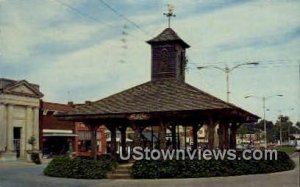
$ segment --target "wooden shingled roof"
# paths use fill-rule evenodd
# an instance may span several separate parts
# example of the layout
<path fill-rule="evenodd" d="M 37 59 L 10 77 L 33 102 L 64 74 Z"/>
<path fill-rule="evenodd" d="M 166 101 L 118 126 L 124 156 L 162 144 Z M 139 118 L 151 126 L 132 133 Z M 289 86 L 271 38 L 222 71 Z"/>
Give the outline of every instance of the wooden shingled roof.
<path fill-rule="evenodd" d="M 225 102 L 201 90 L 181 81 L 171 80 L 158 80 L 156 81 L 151 81 L 137 86 L 121 92 L 100 100 L 77 106 L 74 110 L 64 114 L 68 116 L 77 115 L 94 115 L 119 114 L 142 113 L 162 112 L 177 111 L 200 111 L 224 109 L 237 109 L 246 113 L 251 116 L 256 118 L 256 116 L 233 105 Z"/>
<path fill-rule="evenodd" d="M 159 35 L 152 39 L 146 42 L 150 44 L 165 42 L 179 42 L 183 44 L 186 48 L 187 48 L 191 47 L 184 41 L 180 38 L 174 30 L 170 28 L 166 28 L 166 29 L 162 31 Z"/>

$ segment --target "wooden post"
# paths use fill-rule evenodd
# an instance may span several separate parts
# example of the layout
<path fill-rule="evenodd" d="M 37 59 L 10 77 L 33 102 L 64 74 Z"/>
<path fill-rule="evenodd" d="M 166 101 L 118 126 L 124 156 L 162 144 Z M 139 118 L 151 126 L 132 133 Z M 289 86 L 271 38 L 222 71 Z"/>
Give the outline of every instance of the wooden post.
<path fill-rule="evenodd" d="M 127 126 L 121 126 L 119 129 L 119 130 L 121 133 L 121 145 L 122 153 L 125 154 L 126 154 L 126 132 Z"/>
<path fill-rule="evenodd" d="M 93 129 L 92 127 L 91 134 L 91 141 L 92 151 L 92 155 L 95 161 L 96 159 L 97 161 L 97 129 L 95 126 Z"/>
<path fill-rule="evenodd" d="M 230 143 L 230 149 L 236 149 L 236 138 L 237 124 L 236 123 L 232 123 L 231 127 L 229 128 L 231 128 Z"/>
<path fill-rule="evenodd" d="M 229 133 L 228 135 L 229 128 L 229 124 L 230 123 L 226 122 L 224 124 L 224 133 L 223 131 L 224 135 L 223 133 L 224 139 L 224 147 L 223 145 L 224 149 L 229 149 Z"/>
<path fill-rule="evenodd" d="M 224 122 L 220 122 L 219 127 L 218 133 L 219 139 L 219 149 L 223 150 L 224 148 L 224 141 L 225 143 L 224 138 Z"/>
<path fill-rule="evenodd" d="M 131 126 L 134 131 L 134 141 L 133 143 L 136 148 L 136 146 L 140 146 L 142 145 L 141 138 L 141 134 L 143 130 L 143 127 L 142 127 L 138 125 L 137 125 L 135 121 L 132 121 L 131 124 Z"/>
<path fill-rule="evenodd" d="M 185 145 L 184 143 L 185 147 L 185 150 L 187 150 L 187 143 L 186 138 L 187 134 L 186 130 L 186 126 L 184 126 L 184 141 Z"/>
<path fill-rule="evenodd" d="M 216 125 L 212 117 L 210 116 L 208 120 L 208 148 L 210 149 L 214 149 L 214 141 L 215 127 Z"/>
<path fill-rule="evenodd" d="M 91 156 L 95 159 L 93 160 L 97 160 L 97 151 L 98 153 L 97 146 L 97 129 L 98 129 L 100 125 L 94 122 L 88 122 L 84 124 L 89 128 L 89 129 L 91 133 Z"/>
<path fill-rule="evenodd" d="M 154 148 L 154 142 L 153 133 L 154 135 L 153 130 L 153 125 L 151 125 L 151 150 L 155 149 Z"/>
<path fill-rule="evenodd" d="M 176 137 L 176 127 L 177 126 L 173 125 L 171 127 L 172 143 L 172 149 L 176 149 L 177 148 Z"/>
<path fill-rule="evenodd" d="M 117 145 L 116 138 L 116 127 L 117 126 L 113 125 L 111 127 L 110 125 L 111 137 L 111 154 L 113 158 L 116 158 L 116 143 Z"/>
<path fill-rule="evenodd" d="M 180 134 L 179 129 L 180 131 L 179 125 L 177 125 L 177 149 L 180 149 Z"/>
<path fill-rule="evenodd" d="M 192 149 L 195 150 L 198 148 L 198 138 L 197 133 L 199 129 L 198 128 L 198 124 L 193 124 L 192 129 L 193 144 L 193 145 Z"/>
<path fill-rule="evenodd" d="M 161 149 L 165 149 L 166 147 L 166 124 L 161 120 L 159 121 L 160 129 L 159 137 L 160 143 L 159 148 Z"/>

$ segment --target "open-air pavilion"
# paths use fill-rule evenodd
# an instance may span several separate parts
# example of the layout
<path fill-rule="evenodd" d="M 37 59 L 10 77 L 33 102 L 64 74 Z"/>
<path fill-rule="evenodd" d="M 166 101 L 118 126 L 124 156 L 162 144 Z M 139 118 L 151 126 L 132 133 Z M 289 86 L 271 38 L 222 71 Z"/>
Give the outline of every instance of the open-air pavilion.
<path fill-rule="evenodd" d="M 152 56 L 151 63 L 152 72 L 150 81 L 105 98 L 94 102 L 87 102 L 83 105 L 79 105 L 73 110 L 67 113 L 59 114 L 58 117 L 63 120 L 68 120 L 82 122 L 88 126 L 93 133 L 92 140 L 92 154 L 96 157 L 96 131 L 99 126 L 104 125 L 111 131 L 111 154 L 116 157 L 116 130 L 118 129 L 121 133 L 121 139 L 122 151 L 125 152 L 126 138 L 126 128 L 131 127 L 134 131 L 134 146 L 141 145 L 141 134 L 146 127 L 159 127 L 159 149 L 166 149 L 166 129 L 169 128 L 172 133 L 172 148 L 178 148 L 176 141 L 176 126 L 180 125 L 193 128 L 193 149 L 197 149 L 197 131 L 205 124 L 208 128 L 208 148 L 211 149 L 217 148 L 221 149 L 236 148 L 235 134 L 239 126 L 243 123 L 255 122 L 258 118 L 257 116 L 232 104 L 219 99 L 201 90 L 190 85 L 185 82 L 185 69 L 187 61 L 185 55 L 185 49 L 191 47 L 186 43 L 170 28 L 166 28 L 163 32 L 151 40 L 146 42 L 151 45 Z M 218 124 L 217 139 L 215 137 L 215 129 Z"/>

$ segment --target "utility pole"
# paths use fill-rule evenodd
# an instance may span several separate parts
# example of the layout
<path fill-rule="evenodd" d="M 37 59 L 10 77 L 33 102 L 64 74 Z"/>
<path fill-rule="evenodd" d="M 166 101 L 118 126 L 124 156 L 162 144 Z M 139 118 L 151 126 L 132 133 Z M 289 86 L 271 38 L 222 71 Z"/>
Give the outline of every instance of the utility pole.
<path fill-rule="evenodd" d="M 280 132 L 280 145 L 282 145 L 282 117 L 280 114 L 279 118 Z"/>
<path fill-rule="evenodd" d="M 229 74 L 235 69 L 241 66 L 250 65 L 257 65 L 260 63 L 256 62 L 249 62 L 245 63 L 242 63 L 230 68 L 226 65 L 225 68 L 220 67 L 216 66 L 210 66 L 212 65 L 204 66 L 200 66 L 196 68 L 200 70 L 202 69 L 211 68 L 217 69 L 225 73 L 226 75 L 226 101 L 229 102 L 230 90 L 229 83 L 230 85 L 229 78 Z"/>
<path fill-rule="evenodd" d="M 263 112 L 264 126 L 264 139 L 265 147 L 267 150 L 267 131 L 266 124 L 267 126 L 266 121 L 266 108 L 265 104 L 266 98 L 264 95 L 262 99 L 263 99 Z"/>
<path fill-rule="evenodd" d="M 281 97 L 284 95 L 280 94 L 276 94 L 278 95 L 265 96 L 261 97 L 249 95 L 250 96 L 245 96 L 246 99 L 249 98 L 253 97 L 254 98 L 262 99 L 263 103 L 263 114 L 264 130 L 264 147 L 267 148 L 267 131 L 266 124 L 267 126 L 266 119 L 266 100 L 276 96 Z"/>

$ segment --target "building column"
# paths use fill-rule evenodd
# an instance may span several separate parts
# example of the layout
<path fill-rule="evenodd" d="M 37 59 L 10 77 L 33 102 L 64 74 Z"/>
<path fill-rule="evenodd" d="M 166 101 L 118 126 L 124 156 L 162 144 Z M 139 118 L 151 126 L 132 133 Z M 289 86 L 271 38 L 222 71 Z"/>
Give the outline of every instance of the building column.
<path fill-rule="evenodd" d="M 6 151 L 7 149 L 7 123 L 6 112 L 7 114 L 6 109 L 6 105 L 4 103 L 0 103 L 0 130 L 1 134 L 0 139 L 0 152 L 2 151 Z"/>
<path fill-rule="evenodd" d="M 36 139 L 37 140 L 35 146 L 36 149 L 39 149 L 39 140 L 38 142 L 39 138 L 39 109 L 38 107 L 34 107 L 33 110 L 33 134 L 32 134 Z"/>
<path fill-rule="evenodd" d="M 8 105 L 7 120 L 7 150 L 10 151 L 14 151 L 13 136 L 13 127 L 14 129 L 13 124 L 13 105 Z"/>
<path fill-rule="evenodd" d="M 25 145 L 26 150 L 31 150 L 38 147 L 34 146 L 30 146 L 32 145 L 28 144 L 29 137 L 30 139 L 33 134 L 33 111 L 31 107 L 27 106 L 26 109 L 26 122 L 24 131 L 27 133 L 25 133 L 26 135 L 25 134 L 26 139 L 25 137 L 26 143 L 26 147 Z M 39 137 L 35 137 L 37 142 L 38 140 L 39 142 Z"/>

